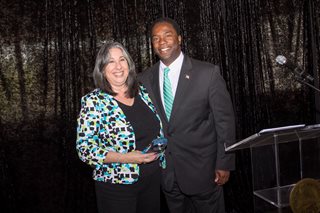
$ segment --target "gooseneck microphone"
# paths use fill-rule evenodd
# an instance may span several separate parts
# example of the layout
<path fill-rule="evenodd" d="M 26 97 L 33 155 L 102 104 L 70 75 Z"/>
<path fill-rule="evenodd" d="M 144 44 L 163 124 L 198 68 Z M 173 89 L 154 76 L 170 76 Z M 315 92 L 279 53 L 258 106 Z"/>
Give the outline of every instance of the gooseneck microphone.
<path fill-rule="evenodd" d="M 314 79 L 311 75 L 307 73 L 299 67 L 291 62 L 287 60 L 287 58 L 286 57 L 282 55 L 278 55 L 276 58 L 276 62 L 280 65 L 282 65 L 288 67 L 300 80 L 304 80 L 306 79 L 310 81 L 313 81 Z"/>

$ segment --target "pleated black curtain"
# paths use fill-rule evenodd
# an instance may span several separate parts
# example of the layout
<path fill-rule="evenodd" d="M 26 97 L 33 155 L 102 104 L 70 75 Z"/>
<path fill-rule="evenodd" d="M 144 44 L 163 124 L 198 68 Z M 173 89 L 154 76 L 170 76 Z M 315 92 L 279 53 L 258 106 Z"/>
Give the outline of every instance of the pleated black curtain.
<path fill-rule="evenodd" d="M 237 119 L 237 141 L 265 128 L 304 123 L 309 124 L 320 122 L 319 108 L 320 102 L 319 94 L 311 88 L 296 81 L 291 70 L 276 64 L 275 59 L 277 55 L 283 55 L 306 72 L 314 77 L 313 85 L 319 88 L 320 18 L 320 0 L 201 0 L 197 1 L 177 0 L 50 0 L 38 1 L 0 0 L 0 142 L 0 194 L 3 205 L 4 212 L 96 212 L 94 191 L 91 176 L 91 169 L 78 160 L 75 150 L 75 134 L 76 118 L 79 111 L 81 96 L 93 89 L 91 74 L 93 70 L 96 52 L 102 43 L 110 41 L 119 41 L 127 47 L 135 62 L 139 73 L 157 61 L 151 47 L 149 29 L 153 20 L 161 16 L 168 16 L 175 19 L 181 25 L 184 53 L 195 58 L 218 64 L 231 94 Z M 228 212 L 252 212 L 251 160 L 249 150 L 237 151 L 237 171 L 233 172 L 230 183 L 225 187 Z"/>

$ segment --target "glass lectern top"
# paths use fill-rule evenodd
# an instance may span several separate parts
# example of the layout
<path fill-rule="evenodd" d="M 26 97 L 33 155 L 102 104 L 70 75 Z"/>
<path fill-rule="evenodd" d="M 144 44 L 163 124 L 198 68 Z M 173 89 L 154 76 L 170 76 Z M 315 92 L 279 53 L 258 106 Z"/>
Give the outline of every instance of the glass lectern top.
<path fill-rule="evenodd" d="M 301 139 L 307 139 L 311 138 L 320 137 L 320 124 L 306 126 L 305 124 L 301 124 L 297 125 L 294 125 L 274 128 L 264 129 L 257 133 L 228 147 L 225 147 L 225 151 L 231 151 L 248 148 L 267 145 L 274 144 L 276 138 L 277 143 L 283 143 Z"/>

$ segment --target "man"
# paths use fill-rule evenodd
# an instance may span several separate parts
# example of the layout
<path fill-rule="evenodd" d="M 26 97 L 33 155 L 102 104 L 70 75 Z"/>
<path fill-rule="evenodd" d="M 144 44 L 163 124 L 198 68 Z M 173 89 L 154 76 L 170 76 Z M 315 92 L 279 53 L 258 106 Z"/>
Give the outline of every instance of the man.
<path fill-rule="evenodd" d="M 193 59 L 183 54 L 180 47 L 182 40 L 179 27 L 174 20 L 167 18 L 160 18 L 153 23 L 151 31 L 153 50 L 161 60 L 140 76 L 141 82 L 146 86 L 163 122 L 165 135 L 168 139 L 168 144 L 166 152 L 167 166 L 163 173 L 162 186 L 171 213 L 186 213 L 190 204 L 196 213 L 208 213 L 225 212 L 222 185 L 228 181 L 230 172 L 235 166 L 234 154 L 225 154 L 225 145 L 229 146 L 235 142 L 235 126 L 233 109 L 229 94 L 226 88 L 225 82 L 219 73 L 219 66 Z"/>

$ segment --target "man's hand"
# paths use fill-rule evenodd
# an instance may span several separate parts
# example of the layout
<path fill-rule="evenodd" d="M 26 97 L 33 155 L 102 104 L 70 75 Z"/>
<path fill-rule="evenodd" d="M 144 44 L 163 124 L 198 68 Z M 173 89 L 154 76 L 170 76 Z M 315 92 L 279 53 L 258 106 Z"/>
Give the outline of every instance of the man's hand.
<path fill-rule="evenodd" d="M 224 184 L 229 180 L 230 172 L 231 171 L 217 170 L 215 172 L 215 179 L 214 181 L 218 184 L 216 185 L 220 185 L 220 186 Z"/>

